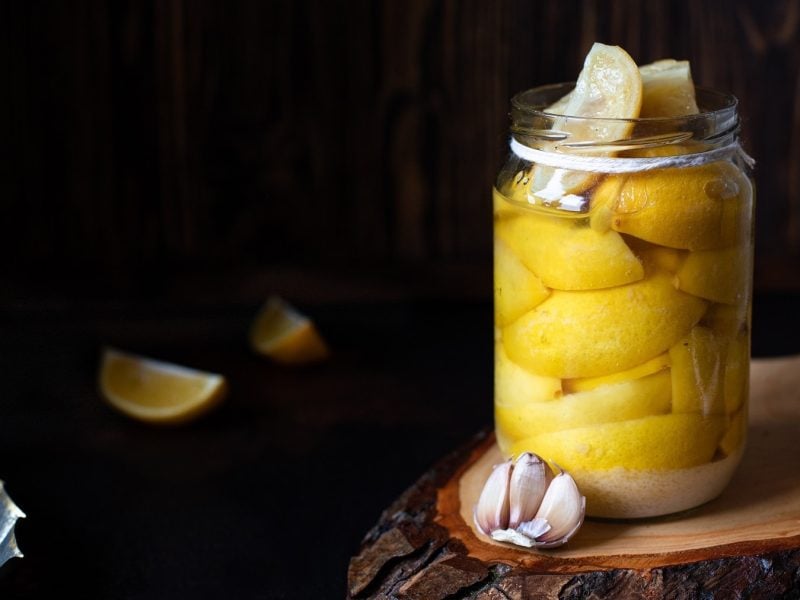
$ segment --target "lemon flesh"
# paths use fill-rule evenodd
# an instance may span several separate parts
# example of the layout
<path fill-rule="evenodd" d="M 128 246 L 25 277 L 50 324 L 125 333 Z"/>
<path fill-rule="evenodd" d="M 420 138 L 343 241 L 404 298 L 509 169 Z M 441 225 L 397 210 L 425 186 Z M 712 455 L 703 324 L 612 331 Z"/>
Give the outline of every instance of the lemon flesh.
<path fill-rule="evenodd" d="M 511 405 L 497 403 L 495 407 L 495 420 L 497 429 L 501 431 L 504 438 L 514 440 L 523 439 L 534 435 L 591 425 L 635 419 L 650 415 L 664 414 L 670 412 L 670 376 L 667 370 L 646 377 L 598 387 L 592 390 L 566 395 L 552 402 L 530 402 L 520 401 Z"/>
<path fill-rule="evenodd" d="M 126 415 L 142 421 L 153 423 L 180 423 L 199 416 L 217 405 L 225 396 L 227 387 L 225 378 L 217 374 L 204 372 L 107 348 L 103 353 L 100 366 L 99 385 L 103 397 L 110 405 Z"/>
<path fill-rule="evenodd" d="M 618 233 L 611 231 L 601 233 L 575 220 L 549 216 L 532 212 L 497 224 L 495 229 L 497 237 L 507 244 L 532 273 L 536 274 L 547 287 L 562 290 L 589 290 L 617 286 L 643 279 L 644 273 L 642 265 Z"/>
<path fill-rule="evenodd" d="M 632 368 L 664 352 L 685 335 L 701 318 L 707 306 L 705 301 L 675 289 L 668 274 L 656 272 L 639 282 L 607 289 L 571 292 L 557 290 L 544 302 L 502 330 L 502 336 L 506 351 L 511 359 L 534 372 L 553 377 L 569 379 L 601 376 Z"/>
<path fill-rule="evenodd" d="M 696 102 L 694 85 L 692 79 L 689 61 L 677 61 L 673 59 L 663 59 L 650 64 L 639 67 L 642 85 L 642 98 L 639 116 L 643 118 L 654 117 L 676 117 L 700 113 Z M 569 104 L 572 99 L 572 91 L 545 109 L 548 114 L 564 115 L 568 114 Z"/>
<path fill-rule="evenodd" d="M 557 120 L 552 129 L 568 133 L 568 142 L 593 141 L 605 142 L 623 139 L 630 133 L 632 125 L 627 119 L 633 119 L 639 116 L 642 99 L 642 80 L 638 68 L 632 58 L 620 47 L 595 43 L 587 55 L 573 90 L 563 102 L 558 103 L 548 111 L 556 110 L 572 117 L 599 118 L 610 119 L 602 123 L 564 117 Z M 580 194 L 596 183 L 599 178 L 595 174 L 554 168 L 537 165 L 533 170 L 530 193 L 547 203 L 557 201 L 565 196 Z"/>
<path fill-rule="evenodd" d="M 514 455 L 526 451 L 533 452 L 569 471 L 596 470 L 608 470 L 620 467 L 630 470 L 659 470 L 682 469 L 699 465 L 710 461 L 725 430 L 725 418 L 720 416 L 704 417 L 698 414 L 669 414 L 652 416 L 637 419 L 549 432 L 528 437 L 512 444 L 509 454 Z"/>
<path fill-rule="evenodd" d="M 675 117 L 695 114 L 699 112 L 695 97 L 695 90 L 688 61 L 677 61 L 673 59 L 664 59 L 638 68 L 642 77 L 643 95 L 640 117 L 646 118 L 653 117 Z"/>

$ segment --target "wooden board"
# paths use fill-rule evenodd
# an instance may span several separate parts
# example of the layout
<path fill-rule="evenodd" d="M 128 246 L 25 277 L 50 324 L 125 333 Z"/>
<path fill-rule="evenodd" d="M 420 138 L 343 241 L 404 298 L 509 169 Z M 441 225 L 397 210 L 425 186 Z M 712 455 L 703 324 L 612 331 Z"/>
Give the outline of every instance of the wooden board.
<path fill-rule="evenodd" d="M 479 434 L 471 444 L 439 462 L 387 510 L 365 538 L 360 554 L 352 559 L 349 574 L 349 597 L 443 598 L 448 597 L 501 598 L 567 598 L 592 589 L 606 598 L 657 597 L 693 598 L 705 594 L 755 594 L 773 598 L 800 588 L 800 357 L 752 361 L 751 410 L 748 449 L 732 481 L 720 497 L 696 509 L 675 516 L 631 521 L 588 520 L 575 538 L 564 548 L 546 551 L 532 551 L 501 544 L 475 531 L 471 511 L 491 466 L 502 459 L 490 433 Z"/>

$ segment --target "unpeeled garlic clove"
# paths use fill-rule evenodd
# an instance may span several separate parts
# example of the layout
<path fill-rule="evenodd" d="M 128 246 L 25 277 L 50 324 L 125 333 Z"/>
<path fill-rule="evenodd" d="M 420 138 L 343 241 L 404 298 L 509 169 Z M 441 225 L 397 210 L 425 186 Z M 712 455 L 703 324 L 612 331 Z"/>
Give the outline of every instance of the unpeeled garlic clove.
<path fill-rule="evenodd" d="M 552 473 L 544 461 L 539 457 L 531 453 L 527 452 L 519 456 L 513 468 L 509 486 L 509 502 L 510 510 L 508 527 L 515 530 L 519 525 L 534 518 L 545 494 L 549 481 L 552 477 Z"/>
<path fill-rule="evenodd" d="M 509 517 L 509 484 L 513 465 L 510 460 L 495 466 L 484 486 L 475 509 L 474 518 L 476 524 L 483 533 L 491 535 L 493 531 L 507 529 Z"/>
<path fill-rule="evenodd" d="M 545 494 L 540 507 L 536 514 L 536 518 L 545 519 L 552 528 L 536 540 L 548 544 L 559 545 L 569 540 L 582 524 L 585 511 L 585 498 L 581 495 L 573 478 L 568 473 L 561 471 L 551 482 Z"/>

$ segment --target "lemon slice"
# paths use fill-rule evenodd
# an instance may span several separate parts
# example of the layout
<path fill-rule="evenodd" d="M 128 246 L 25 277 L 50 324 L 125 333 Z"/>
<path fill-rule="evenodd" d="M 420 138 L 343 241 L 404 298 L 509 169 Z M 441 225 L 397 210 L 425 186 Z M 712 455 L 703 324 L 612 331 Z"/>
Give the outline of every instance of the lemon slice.
<path fill-rule="evenodd" d="M 642 100 L 642 80 L 638 67 L 631 57 L 620 47 L 595 43 L 587 55 L 573 91 L 564 99 L 557 102 L 548 112 L 554 110 L 567 115 L 556 120 L 552 129 L 569 133 L 566 143 L 588 141 L 609 142 L 625 138 L 630 132 L 632 124 L 624 119 L 633 119 L 639 116 Z M 566 197 L 580 194 L 598 181 L 599 175 L 542 166 L 533 169 L 533 179 L 529 193 L 547 204 L 552 204 Z M 601 123 L 580 119 L 571 119 L 568 117 L 582 117 L 592 119 L 620 119 Z"/>
<path fill-rule="evenodd" d="M 610 119 L 631 119 L 639 116 L 642 100 L 642 78 L 635 62 L 621 47 L 595 43 L 587 55 L 581 72 L 564 110 L 564 115 L 578 117 Z M 570 141 L 584 140 L 613 141 L 625 136 L 630 130 L 632 124 L 624 122 L 603 124 L 599 129 L 597 123 L 570 122 L 562 122 L 562 126 L 570 133 Z"/>
<path fill-rule="evenodd" d="M 283 364 L 303 364 L 315 362 L 326 358 L 329 354 L 328 348 L 311 320 L 278 296 L 271 296 L 259 310 L 250 330 L 250 343 L 253 350 Z"/>
<path fill-rule="evenodd" d="M 678 61 L 674 59 L 663 59 L 650 64 L 641 66 L 639 70 L 642 82 L 642 102 L 639 117 L 675 117 L 700 113 L 696 102 L 694 85 L 689 61 Z M 545 109 L 547 113 L 567 116 L 573 93 L 570 92 Z"/>
<path fill-rule="evenodd" d="M 218 404 L 225 396 L 227 389 L 225 378 L 220 375 L 196 370 L 177 365 L 127 353 L 108 348 L 104 350 L 101 361 L 99 383 L 102 395 L 109 404 L 127 416 L 146 422 L 168 424 L 188 421 L 206 412 Z"/>
<path fill-rule="evenodd" d="M 640 117 L 676 117 L 700 113 L 695 97 L 695 89 L 692 79 L 689 61 L 677 61 L 673 59 L 664 59 L 640 67 L 643 87 L 643 96 Z"/>

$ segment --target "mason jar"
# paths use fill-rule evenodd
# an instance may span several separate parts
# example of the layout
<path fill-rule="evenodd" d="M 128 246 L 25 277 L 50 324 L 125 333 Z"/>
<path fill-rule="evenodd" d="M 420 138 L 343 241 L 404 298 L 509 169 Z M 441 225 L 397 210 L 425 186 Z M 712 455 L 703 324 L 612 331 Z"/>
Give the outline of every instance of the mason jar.
<path fill-rule="evenodd" d="M 510 458 L 528 450 L 570 472 L 587 500 L 588 516 L 632 518 L 662 515 L 695 507 L 720 495 L 742 457 L 747 428 L 752 283 L 754 191 L 750 159 L 740 147 L 736 98 L 716 91 L 696 88 L 699 114 L 671 118 L 598 119 L 549 114 L 543 110 L 567 94 L 573 84 L 560 84 L 523 91 L 512 99 L 511 153 L 494 186 L 495 423 L 498 446 Z M 609 142 L 609 130 L 623 133 Z"/>

